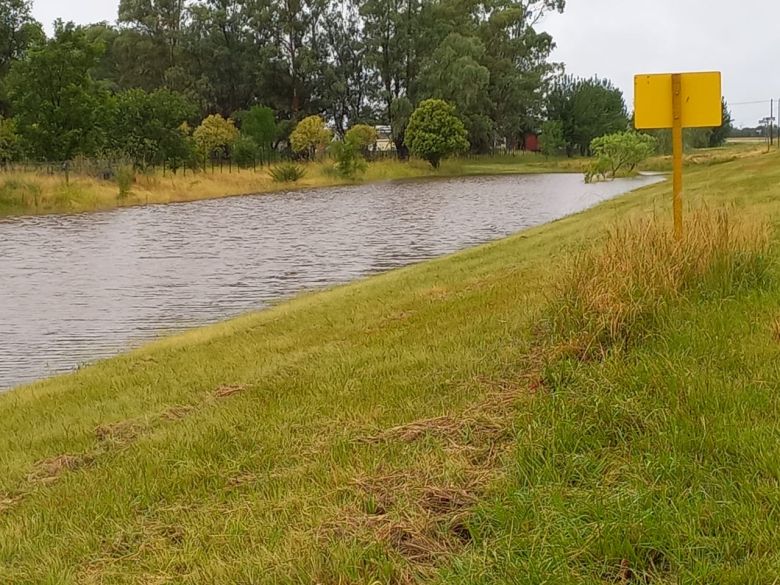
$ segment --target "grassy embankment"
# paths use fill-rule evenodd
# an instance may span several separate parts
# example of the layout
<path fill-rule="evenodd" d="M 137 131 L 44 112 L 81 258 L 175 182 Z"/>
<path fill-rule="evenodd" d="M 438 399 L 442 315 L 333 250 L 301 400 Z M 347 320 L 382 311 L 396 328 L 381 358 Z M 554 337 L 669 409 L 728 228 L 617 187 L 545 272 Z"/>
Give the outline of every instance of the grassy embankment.
<path fill-rule="evenodd" d="M 288 302 L 263 312 L 163 340 L 138 351 L 0 397 L 0 582 L 25 584 L 408 583 L 775 583 L 780 571 L 780 250 L 760 222 L 780 224 L 780 155 L 768 155 L 693 169 L 687 176 L 687 201 L 697 207 L 731 206 L 729 224 L 715 211 L 689 215 L 689 235 L 681 248 L 668 241 L 668 225 L 619 221 L 669 215 L 669 184 L 655 185 L 572 217 L 476 249 Z"/>
<path fill-rule="evenodd" d="M 244 194 L 265 193 L 288 190 L 414 178 L 522 173 L 557 172 L 581 169 L 582 161 L 551 158 L 528 153 L 515 156 L 488 156 L 481 158 L 446 160 L 437 171 L 422 161 L 403 162 L 388 160 L 369 164 L 366 173 L 355 181 L 344 180 L 328 170 L 330 165 L 322 163 L 303 164 L 307 174 L 297 183 L 276 183 L 269 177 L 267 167 L 250 170 L 227 169 L 174 175 L 169 172 L 164 177 L 159 171 L 152 174 L 138 174 L 129 194 L 120 197 L 116 182 L 75 175 L 66 183 L 64 176 L 25 172 L 0 173 L 0 217 L 13 215 L 81 212 L 157 203 L 182 202 Z"/>
<path fill-rule="evenodd" d="M 382 181 L 419 178 L 552 172 L 583 172 L 588 159 L 572 159 L 549 157 L 528 153 L 511 156 L 488 156 L 444 161 L 440 169 L 434 170 L 426 163 L 420 161 L 404 162 L 389 160 L 369 164 L 367 172 L 356 181 L 347 181 L 329 172 L 329 165 L 321 163 L 305 164 L 306 176 L 297 183 L 276 183 L 271 180 L 266 169 L 205 172 L 161 176 L 160 172 L 137 175 L 129 194 L 120 197 L 118 185 L 113 181 L 103 181 L 91 177 L 75 175 L 66 183 L 64 176 L 29 172 L 0 172 L 0 217 L 31 214 L 72 213 L 159 203 L 182 202 L 239 195 Z M 755 143 L 734 143 L 721 148 L 696 151 L 685 158 L 691 166 L 717 164 L 756 154 L 764 145 Z M 670 171 L 671 158 L 658 156 L 643 164 L 643 171 Z"/>

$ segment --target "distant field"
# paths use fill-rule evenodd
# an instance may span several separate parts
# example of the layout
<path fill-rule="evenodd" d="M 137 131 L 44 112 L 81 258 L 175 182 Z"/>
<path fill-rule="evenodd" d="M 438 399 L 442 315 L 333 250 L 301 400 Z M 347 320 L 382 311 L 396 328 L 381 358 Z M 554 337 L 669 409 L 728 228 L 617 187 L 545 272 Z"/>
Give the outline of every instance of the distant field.
<path fill-rule="evenodd" d="M 689 167 L 686 178 L 687 237 L 681 246 L 669 239 L 670 187 L 664 183 L 615 199 L 581 214 L 485 246 L 288 302 L 268 310 L 157 342 L 132 353 L 0 396 L 0 582 L 30 585 L 398 584 L 681 583 L 773 584 L 780 573 L 780 179 L 780 154 L 756 155 Z"/>

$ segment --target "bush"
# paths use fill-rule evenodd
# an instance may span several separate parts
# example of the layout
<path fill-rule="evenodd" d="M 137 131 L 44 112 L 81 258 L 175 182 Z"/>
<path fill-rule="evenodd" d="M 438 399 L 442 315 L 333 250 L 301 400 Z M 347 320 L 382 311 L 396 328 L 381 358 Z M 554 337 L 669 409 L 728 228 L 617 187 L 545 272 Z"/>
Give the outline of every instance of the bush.
<path fill-rule="evenodd" d="M 338 141 L 331 143 L 330 154 L 335 162 L 335 173 L 344 178 L 352 179 L 358 174 L 364 172 L 367 166 L 365 158 L 369 148 L 376 144 L 378 134 L 375 128 L 364 124 L 358 124 L 347 131 L 343 141 Z"/>
<path fill-rule="evenodd" d="M 365 159 L 363 158 L 357 145 L 352 142 L 345 139 L 344 141 L 338 142 L 333 142 L 330 147 L 330 155 L 334 159 L 336 173 L 343 178 L 351 179 L 355 178 L 357 174 L 364 172 L 367 166 Z"/>
<path fill-rule="evenodd" d="M 269 175 L 274 182 L 281 183 L 297 182 L 305 176 L 305 169 L 293 163 L 283 163 L 272 167 L 269 171 Z"/>
<path fill-rule="evenodd" d="M 319 116 L 309 116 L 301 121 L 292 132 L 290 136 L 290 145 L 295 153 L 305 153 L 309 159 L 314 159 L 318 151 L 324 148 L 330 141 L 332 137 L 331 131 L 326 128 L 324 119 Z"/>
<path fill-rule="evenodd" d="M 626 131 L 600 137 L 592 141 L 591 147 L 595 160 L 588 173 L 588 177 L 599 176 L 615 178 L 621 174 L 631 174 L 639 164 L 648 158 L 654 153 L 656 146 L 656 141 L 652 136 L 631 131 Z"/>
<path fill-rule="evenodd" d="M 455 114 L 455 107 L 442 100 L 430 99 L 422 102 L 412 115 L 406 130 L 406 145 L 410 148 L 411 153 L 429 162 L 434 168 L 438 168 L 442 159 L 450 155 L 468 150 L 469 144 L 467 139 L 468 133 L 463 123 Z"/>
<path fill-rule="evenodd" d="M 376 145 L 378 138 L 378 133 L 375 127 L 364 124 L 357 124 L 348 130 L 345 135 L 344 141 L 353 145 L 364 155 L 372 148 Z"/>
<path fill-rule="evenodd" d="M 221 159 L 226 159 L 231 151 L 232 147 L 239 137 L 239 133 L 235 126 L 233 120 L 226 120 L 220 114 L 209 116 L 203 120 L 199 127 L 193 132 L 193 139 L 199 154 L 202 158 L 205 166 L 206 158 L 216 155 Z"/>

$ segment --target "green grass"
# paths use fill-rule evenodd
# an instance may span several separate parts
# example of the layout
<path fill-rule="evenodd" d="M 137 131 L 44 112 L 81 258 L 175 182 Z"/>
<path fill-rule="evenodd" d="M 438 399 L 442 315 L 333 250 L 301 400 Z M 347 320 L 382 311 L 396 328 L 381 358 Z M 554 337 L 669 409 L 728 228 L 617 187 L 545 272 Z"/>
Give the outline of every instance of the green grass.
<path fill-rule="evenodd" d="M 609 229 L 630 218 L 669 216 L 669 184 L 660 184 L 600 205 L 590 211 L 469 251 L 294 300 L 265 311 L 161 341 L 129 354 L 0 396 L 0 582 L 32 584 L 399 583 L 775 583 L 780 567 L 780 295 L 777 247 L 748 246 L 746 278 L 709 278 L 732 270 L 741 251 L 719 247 L 702 269 L 637 298 L 622 276 L 643 274 L 641 261 L 597 284 L 614 293 L 607 307 L 639 298 L 639 311 L 619 313 L 618 337 L 602 336 L 587 323 L 612 323 L 612 319 L 554 321 L 551 314 L 577 315 L 564 293 L 601 263 L 572 265 L 571 257 L 600 258 L 598 250 L 609 250 Z M 780 223 L 780 155 L 767 155 L 691 169 L 686 178 L 688 205 L 717 209 L 728 204 L 732 218 Z M 593 353 L 550 351 L 572 339 L 577 330 L 590 331 L 605 350 Z M 658 245 L 686 267 L 701 256 Z"/>

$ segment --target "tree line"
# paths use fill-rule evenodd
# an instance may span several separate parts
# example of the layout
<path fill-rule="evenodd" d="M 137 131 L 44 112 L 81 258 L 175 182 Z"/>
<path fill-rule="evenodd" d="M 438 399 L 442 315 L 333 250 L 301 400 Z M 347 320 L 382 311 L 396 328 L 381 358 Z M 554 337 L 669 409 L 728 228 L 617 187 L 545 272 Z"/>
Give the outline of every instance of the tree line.
<path fill-rule="evenodd" d="M 437 100 L 436 112 L 459 119 L 439 125 L 454 134 L 413 141 L 432 163 L 456 149 L 486 154 L 498 146 L 519 147 L 528 133 L 541 131 L 546 153 L 589 154 L 595 137 L 628 129 L 630 120 L 622 93 L 606 79 L 580 79 L 563 74 L 563 66 L 550 61 L 554 40 L 537 26 L 546 13 L 565 10 L 565 0 L 120 0 L 116 25 L 99 23 L 83 26 L 57 20 L 50 38 L 31 16 L 31 0 L 0 0 L 0 161 L 21 158 L 42 161 L 65 161 L 78 157 L 127 157 L 138 167 L 164 164 L 174 169 L 186 165 L 196 166 L 216 157 L 242 163 L 270 160 L 282 147 L 292 149 L 291 133 L 303 121 L 315 116 L 330 127 L 340 143 L 353 127 L 387 125 L 399 157 L 409 154 L 408 128 L 414 112 L 429 100 Z M 365 143 L 352 141 L 335 149 L 345 157 L 365 149 Z M 312 155 L 318 150 L 307 145 L 298 156 Z M 418 117 L 431 119 L 430 104 Z"/>
<path fill-rule="evenodd" d="M 263 132 L 263 148 L 272 148 L 286 141 L 297 122 L 313 114 L 325 118 L 340 138 L 355 124 L 389 124 L 398 153 L 406 154 L 405 130 L 414 109 L 425 99 L 436 98 L 452 103 L 467 130 L 471 150 L 488 153 L 497 143 L 517 144 L 526 132 L 535 129 L 543 113 L 545 85 L 559 67 L 549 60 L 553 39 L 536 28 L 544 13 L 564 10 L 564 0 L 135 0 L 120 0 L 117 24 L 99 23 L 83 26 L 57 21 L 49 39 L 31 15 L 29 0 L 0 0 L 0 114 L 3 118 L 1 135 L 19 135 L 18 152 L 37 160 L 62 160 L 123 150 L 140 162 L 183 159 L 187 141 L 202 121 L 216 115 L 242 129 L 248 118 L 273 116 L 273 136 Z"/>

